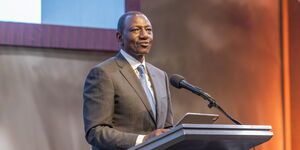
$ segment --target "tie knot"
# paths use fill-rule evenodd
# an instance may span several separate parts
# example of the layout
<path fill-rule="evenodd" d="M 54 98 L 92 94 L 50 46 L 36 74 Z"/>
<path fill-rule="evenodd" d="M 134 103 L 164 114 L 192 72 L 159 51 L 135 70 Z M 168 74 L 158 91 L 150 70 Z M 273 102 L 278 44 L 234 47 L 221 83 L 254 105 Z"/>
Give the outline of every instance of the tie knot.
<path fill-rule="evenodd" d="M 138 70 L 140 74 L 145 74 L 144 66 L 143 65 L 139 65 L 137 68 L 137 70 Z"/>

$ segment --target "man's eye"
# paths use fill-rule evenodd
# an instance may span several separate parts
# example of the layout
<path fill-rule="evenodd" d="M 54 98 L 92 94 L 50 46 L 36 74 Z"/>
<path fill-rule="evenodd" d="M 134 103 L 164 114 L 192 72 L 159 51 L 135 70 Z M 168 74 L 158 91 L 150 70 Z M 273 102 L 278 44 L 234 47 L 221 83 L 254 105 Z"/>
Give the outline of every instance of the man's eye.
<path fill-rule="evenodd" d="M 150 28 L 145 29 L 150 32 L 151 31 L 153 30 Z"/>
<path fill-rule="evenodd" d="M 135 28 L 130 30 L 133 32 L 136 32 L 140 30 L 136 28 Z"/>

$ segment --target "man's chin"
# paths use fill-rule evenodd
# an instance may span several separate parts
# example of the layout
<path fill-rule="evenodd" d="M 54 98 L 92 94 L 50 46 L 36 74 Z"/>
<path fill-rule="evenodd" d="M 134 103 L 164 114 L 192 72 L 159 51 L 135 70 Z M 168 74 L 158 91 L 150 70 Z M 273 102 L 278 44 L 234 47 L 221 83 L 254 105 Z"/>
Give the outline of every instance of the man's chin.
<path fill-rule="evenodd" d="M 144 55 L 148 54 L 150 52 L 150 48 L 139 48 L 138 53 Z"/>

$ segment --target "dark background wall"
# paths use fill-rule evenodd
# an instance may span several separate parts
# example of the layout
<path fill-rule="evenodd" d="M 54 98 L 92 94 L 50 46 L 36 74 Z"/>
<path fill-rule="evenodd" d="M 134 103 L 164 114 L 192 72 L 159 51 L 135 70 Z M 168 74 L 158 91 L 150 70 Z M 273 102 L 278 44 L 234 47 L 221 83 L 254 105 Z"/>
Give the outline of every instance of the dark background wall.
<path fill-rule="evenodd" d="M 283 140 L 283 125 L 281 81 L 281 62 L 279 14 L 279 2 L 270 0 L 230 0 L 226 1 L 216 0 L 191 0 L 187 1 L 175 0 L 165 0 L 163 1 L 141 1 L 141 10 L 147 14 L 154 27 L 154 47 L 146 60 L 166 71 L 170 75 L 176 73 L 185 76 L 188 81 L 202 88 L 216 98 L 221 105 L 236 118 L 245 124 L 273 125 L 274 137 L 267 143 L 255 149 L 282 150 L 284 145 Z M 47 150 L 61 150 L 72 149 L 77 150 L 90 149 L 84 138 L 82 118 L 82 87 L 87 72 L 92 66 L 109 57 L 113 56 L 115 52 L 91 51 L 78 51 L 59 49 L 31 48 L 7 46 L 0 46 L 0 149 L 11 150 L 21 149 L 26 150 L 42 149 Z M 171 88 L 176 121 L 186 112 L 218 113 L 217 111 L 208 109 L 205 101 L 187 91 Z M 222 114 L 217 123 L 231 123 Z"/>
<path fill-rule="evenodd" d="M 241 1 L 233 0 L 226 1 L 212 0 L 204 0 L 200 1 L 196 0 L 183 1 L 177 0 L 165 0 L 163 1 L 143 1 L 142 5 L 142 9 L 149 17 L 154 25 L 154 37 L 155 45 L 152 50 L 149 60 L 161 68 L 167 71 L 170 75 L 176 73 L 185 76 L 187 80 L 208 92 L 219 101 L 217 102 L 239 120 L 246 124 L 272 124 L 275 135 L 271 141 L 256 149 L 283 149 L 282 107 L 281 84 L 281 65 L 279 33 L 279 5 L 270 0 Z M 206 105 L 207 103 L 200 98 L 187 91 L 172 88 L 172 93 L 176 118 L 178 118 L 187 112 L 196 112 L 219 113 L 214 110 L 209 110 Z M 216 123 L 232 123 L 225 118 L 222 114 L 220 120 Z"/>

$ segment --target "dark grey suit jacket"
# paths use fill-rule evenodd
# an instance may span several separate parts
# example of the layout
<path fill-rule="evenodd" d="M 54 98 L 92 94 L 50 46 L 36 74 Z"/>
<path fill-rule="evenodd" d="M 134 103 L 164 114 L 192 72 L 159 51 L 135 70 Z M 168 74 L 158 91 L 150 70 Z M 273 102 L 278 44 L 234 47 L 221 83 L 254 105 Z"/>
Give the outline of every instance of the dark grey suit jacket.
<path fill-rule="evenodd" d="M 99 64 L 93 68 L 90 71 L 85 82 L 83 95 L 84 101 L 83 111 L 86 139 L 92 146 L 92 150 L 121 149 L 126 149 L 135 145 L 136 139 L 139 134 L 147 134 L 156 129 L 160 129 L 170 127 L 173 125 L 173 115 L 172 113 L 168 78 L 165 72 L 146 62 L 146 67 L 150 77 L 153 86 L 156 102 L 157 120 L 154 119 L 149 102 L 141 84 L 133 69 L 120 52 L 117 55 Z"/>

